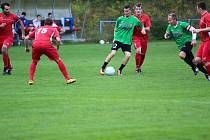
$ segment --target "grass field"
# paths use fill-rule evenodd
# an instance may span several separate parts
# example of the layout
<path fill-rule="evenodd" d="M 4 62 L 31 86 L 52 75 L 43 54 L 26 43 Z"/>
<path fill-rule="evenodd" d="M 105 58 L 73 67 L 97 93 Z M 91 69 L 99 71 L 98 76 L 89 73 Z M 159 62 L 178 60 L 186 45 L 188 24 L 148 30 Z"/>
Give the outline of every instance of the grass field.
<path fill-rule="evenodd" d="M 173 42 L 150 42 L 149 47 L 144 65 L 142 74 L 135 74 L 134 52 L 130 61 L 124 70 L 122 77 L 116 76 L 99 76 L 99 69 L 110 49 L 110 45 L 89 44 L 75 45 L 66 45 L 59 50 L 61 57 L 66 65 L 71 77 L 77 79 L 77 83 L 67 86 L 56 64 L 45 57 L 44 56 L 38 65 L 35 77 L 35 85 L 31 86 L 27 85 L 29 68 L 31 60 L 31 54 L 24 53 L 23 47 L 14 47 L 10 49 L 10 55 L 14 68 L 11 76 L 0 76 L 0 140 L 210 140 L 210 84 L 200 72 L 197 76 L 194 76 L 190 68 L 178 58 L 178 51 Z M 123 54 L 119 51 L 113 61 L 109 64 L 117 69 L 120 65 Z M 2 61 L 0 69 L 2 72 Z"/>

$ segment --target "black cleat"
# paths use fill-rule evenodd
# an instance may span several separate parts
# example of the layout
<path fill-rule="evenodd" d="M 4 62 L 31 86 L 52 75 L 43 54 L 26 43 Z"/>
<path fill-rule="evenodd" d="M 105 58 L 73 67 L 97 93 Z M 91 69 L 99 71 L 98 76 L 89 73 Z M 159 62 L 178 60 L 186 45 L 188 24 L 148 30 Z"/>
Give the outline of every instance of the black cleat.
<path fill-rule="evenodd" d="M 141 73 L 142 71 L 139 67 L 137 70 L 136 68 L 136 73 Z"/>
<path fill-rule="evenodd" d="M 197 75 L 199 71 L 200 70 L 196 67 L 194 68 L 192 68 L 192 70 L 194 73 L 194 75 Z"/>

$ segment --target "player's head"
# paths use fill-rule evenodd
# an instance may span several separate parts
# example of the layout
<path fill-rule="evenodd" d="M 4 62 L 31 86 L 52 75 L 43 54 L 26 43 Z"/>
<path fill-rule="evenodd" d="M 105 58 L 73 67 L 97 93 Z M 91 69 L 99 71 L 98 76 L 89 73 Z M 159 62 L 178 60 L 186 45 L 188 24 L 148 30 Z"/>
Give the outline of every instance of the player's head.
<path fill-rule="evenodd" d="M 140 15 L 144 12 L 143 11 L 142 3 L 139 3 L 135 5 L 135 13 L 136 15 Z"/>
<path fill-rule="evenodd" d="M 175 13 L 170 13 L 168 16 L 168 23 L 172 25 L 176 25 L 177 23 L 177 17 Z"/>
<path fill-rule="evenodd" d="M 41 15 L 37 14 L 39 15 L 36 16 L 38 20 L 41 20 Z"/>
<path fill-rule="evenodd" d="M 9 14 L 10 12 L 10 4 L 8 3 L 2 3 L 1 5 L 1 9 L 2 9 L 4 14 Z"/>
<path fill-rule="evenodd" d="M 48 18 L 52 18 L 52 13 L 50 11 L 48 14 Z"/>
<path fill-rule="evenodd" d="M 200 14 L 202 14 L 203 11 L 207 10 L 205 2 L 198 2 L 197 5 L 197 12 Z"/>
<path fill-rule="evenodd" d="M 123 9 L 124 11 L 124 13 L 125 17 L 129 17 L 131 14 L 131 9 L 129 4 L 126 4 Z"/>
<path fill-rule="evenodd" d="M 46 18 L 44 24 L 46 25 L 50 25 L 51 26 L 53 22 L 51 18 Z"/>
<path fill-rule="evenodd" d="M 24 18 L 26 16 L 26 12 L 22 12 L 21 14 Z"/>

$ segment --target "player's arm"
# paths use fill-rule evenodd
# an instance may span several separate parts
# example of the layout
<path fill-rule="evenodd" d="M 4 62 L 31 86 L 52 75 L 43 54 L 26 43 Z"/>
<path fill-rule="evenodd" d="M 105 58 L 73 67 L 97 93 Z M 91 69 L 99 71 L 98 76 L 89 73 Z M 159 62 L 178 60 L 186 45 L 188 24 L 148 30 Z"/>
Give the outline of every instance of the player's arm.
<path fill-rule="evenodd" d="M 0 26 L 0 28 L 4 28 L 7 24 L 5 23 L 1 23 Z"/>
<path fill-rule="evenodd" d="M 191 43 L 194 47 L 196 45 L 196 41 L 197 33 L 193 31 L 196 29 L 192 26 L 190 25 L 188 25 L 186 29 L 192 33 L 192 42 Z"/>
<path fill-rule="evenodd" d="M 210 32 L 210 27 L 206 27 L 206 28 L 195 29 L 194 31 L 195 33 L 206 32 Z"/>
<path fill-rule="evenodd" d="M 60 45 L 61 39 L 59 33 L 57 29 L 55 29 L 54 38 L 55 36 L 56 42 L 56 47 L 58 51 L 60 47 Z"/>
<path fill-rule="evenodd" d="M 169 24 L 164 35 L 165 40 L 166 39 L 169 39 L 171 36 L 170 29 Z"/>
<path fill-rule="evenodd" d="M 19 18 L 18 22 L 20 23 L 21 27 L 22 39 L 26 38 L 25 37 L 25 28 L 23 23 Z"/>
<path fill-rule="evenodd" d="M 150 31 L 151 27 L 151 22 L 149 17 L 148 16 L 146 22 L 145 27 L 145 29 L 148 33 Z"/>
<path fill-rule="evenodd" d="M 138 26 L 142 29 L 141 32 L 142 34 L 146 34 L 146 30 L 144 26 L 141 21 L 138 20 Z"/>
<path fill-rule="evenodd" d="M 28 43 L 28 40 L 35 37 L 35 31 L 34 31 L 28 35 L 24 38 L 25 50 L 25 52 L 29 52 L 30 51 Z"/>

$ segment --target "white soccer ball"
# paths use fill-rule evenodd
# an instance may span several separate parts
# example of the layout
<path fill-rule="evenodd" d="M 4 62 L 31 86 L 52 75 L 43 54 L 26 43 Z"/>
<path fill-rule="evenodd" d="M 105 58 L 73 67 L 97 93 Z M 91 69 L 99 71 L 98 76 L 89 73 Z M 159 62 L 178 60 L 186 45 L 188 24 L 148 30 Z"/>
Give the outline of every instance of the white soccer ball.
<path fill-rule="evenodd" d="M 115 74 L 115 70 L 114 67 L 110 66 L 108 66 L 105 70 L 105 74 L 109 76 L 113 76 Z"/>
<path fill-rule="evenodd" d="M 104 40 L 100 40 L 99 43 L 103 45 L 104 43 L 105 45 L 105 41 Z"/>

